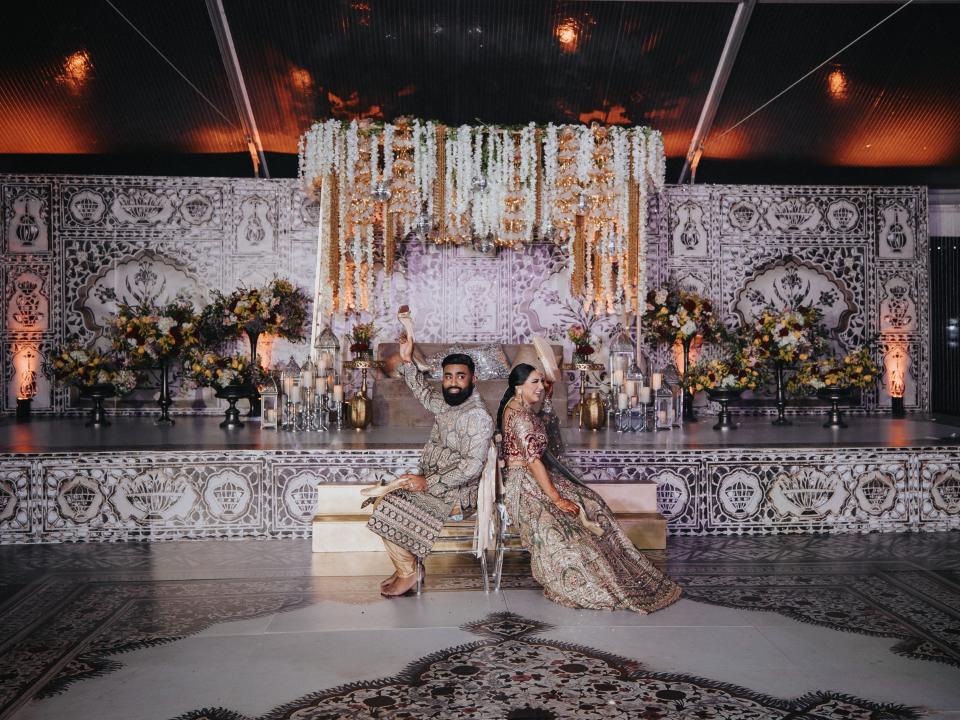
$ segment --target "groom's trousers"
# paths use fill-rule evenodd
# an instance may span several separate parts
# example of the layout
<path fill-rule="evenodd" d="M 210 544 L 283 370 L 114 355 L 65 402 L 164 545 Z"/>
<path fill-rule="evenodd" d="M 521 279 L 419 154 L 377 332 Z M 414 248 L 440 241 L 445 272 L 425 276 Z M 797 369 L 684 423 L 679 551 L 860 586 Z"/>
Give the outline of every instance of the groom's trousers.
<path fill-rule="evenodd" d="M 408 550 L 382 537 L 387 552 L 399 576 L 408 577 L 416 573 L 416 555 Z"/>

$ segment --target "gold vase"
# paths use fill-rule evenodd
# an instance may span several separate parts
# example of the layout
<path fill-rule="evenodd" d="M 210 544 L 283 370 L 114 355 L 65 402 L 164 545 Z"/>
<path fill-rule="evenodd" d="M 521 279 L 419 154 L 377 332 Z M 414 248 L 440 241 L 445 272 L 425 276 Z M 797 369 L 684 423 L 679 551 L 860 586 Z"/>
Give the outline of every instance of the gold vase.
<path fill-rule="evenodd" d="M 373 409 L 373 404 L 371 399 L 367 397 L 365 389 L 361 388 L 353 397 L 349 402 L 350 408 L 350 421 L 353 428 L 360 430 L 366 429 L 372 423 Z"/>
<path fill-rule="evenodd" d="M 598 392 L 592 391 L 587 394 L 585 405 L 583 408 L 583 425 L 586 429 L 593 430 L 597 430 L 601 429 L 605 426 L 606 418 L 606 407 Z"/>

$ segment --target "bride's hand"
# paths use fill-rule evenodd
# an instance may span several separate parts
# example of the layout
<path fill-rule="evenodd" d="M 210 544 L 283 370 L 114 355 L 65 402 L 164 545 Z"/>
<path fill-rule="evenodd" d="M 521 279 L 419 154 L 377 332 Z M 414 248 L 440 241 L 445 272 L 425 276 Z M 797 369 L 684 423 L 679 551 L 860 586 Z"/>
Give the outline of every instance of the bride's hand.
<path fill-rule="evenodd" d="M 562 511 L 569 514 L 579 514 L 579 506 L 572 501 L 562 497 L 560 497 L 553 503 Z"/>
<path fill-rule="evenodd" d="M 402 363 L 408 363 L 412 361 L 413 357 L 413 344 L 412 340 L 404 330 L 399 337 L 399 356 Z"/>

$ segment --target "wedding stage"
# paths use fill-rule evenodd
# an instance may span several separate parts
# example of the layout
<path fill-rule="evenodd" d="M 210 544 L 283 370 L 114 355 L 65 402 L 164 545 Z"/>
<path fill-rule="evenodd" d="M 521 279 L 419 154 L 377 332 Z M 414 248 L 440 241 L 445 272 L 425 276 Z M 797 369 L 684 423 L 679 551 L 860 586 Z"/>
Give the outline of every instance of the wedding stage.
<path fill-rule="evenodd" d="M 360 515 L 358 487 L 376 482 L 383 472 L 398 473 L 414 468 L 428 429 L 387 427 L 312 433 L 262 431 L 256 422 L 228 433 L 218 427 L 219 417 L 179 417 L 172 428 L 155 427 L 150 417 L 112 417 L 113 426 L 96 430 L 84 427 L 84 418 L 40 417 L 23 424 L 5 417 L 0 424 L 0 541 L 7 543 L 281 537 L 310 537 L 315 516 L 348 511 Z M 790 427 L 773 427 L 766 417 L 744 417 L 737 431 L 712 431 L 712 416 L 678 430 L 648 433 L 564 430 L 570 458 L 590 484 L 598 488 L 623 519 L 658 511 L 666 520 L 670 534 L 683 535 L 946 530 L 956 526 L 960 505 L 960 428 L 933 420 L 851 415 L 846 430 L 824 430 L 821 417 L 795 417 Z"/>

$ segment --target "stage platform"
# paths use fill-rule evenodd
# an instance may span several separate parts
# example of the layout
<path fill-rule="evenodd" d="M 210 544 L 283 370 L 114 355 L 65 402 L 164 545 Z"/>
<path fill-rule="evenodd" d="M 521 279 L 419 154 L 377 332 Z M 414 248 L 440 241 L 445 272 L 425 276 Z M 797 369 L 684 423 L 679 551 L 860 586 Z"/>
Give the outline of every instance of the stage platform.
<path fill-rule="evenodd" d="M 255 422 L 234 431 L 220 430 L 217 417 L 179 417 L 174 428 L 155 427 L 150 417 L 114 417 L 109 428 L 87 429 L 81 417 L 60 417 L 18 423 L 12 418 L 0 419 L 0 543 L 254 537 L 310 537 L 312 517 L 323 510 L 323 488 L 371 484 L 384 472 L 397 473 L 413 469 L 428 428 L 372 428 L 364 432 L 288 433 L 260 429 Z M 747 534 L 943 530 L 960 528 L 960 427 L 950 422 L 851 415 L 848 429 L 822 429 L 822 417 L 795 417 L 791 427 L 772 427 L 768 417 L 745 417 L 736 431 L 714 432 L 710 416 L 676 431 L 648 433 L 587 432 L 564 430 L 570 457 L 590 484 L 655 485 L 658 511 L 667 518 L 671 534 Z"/>

